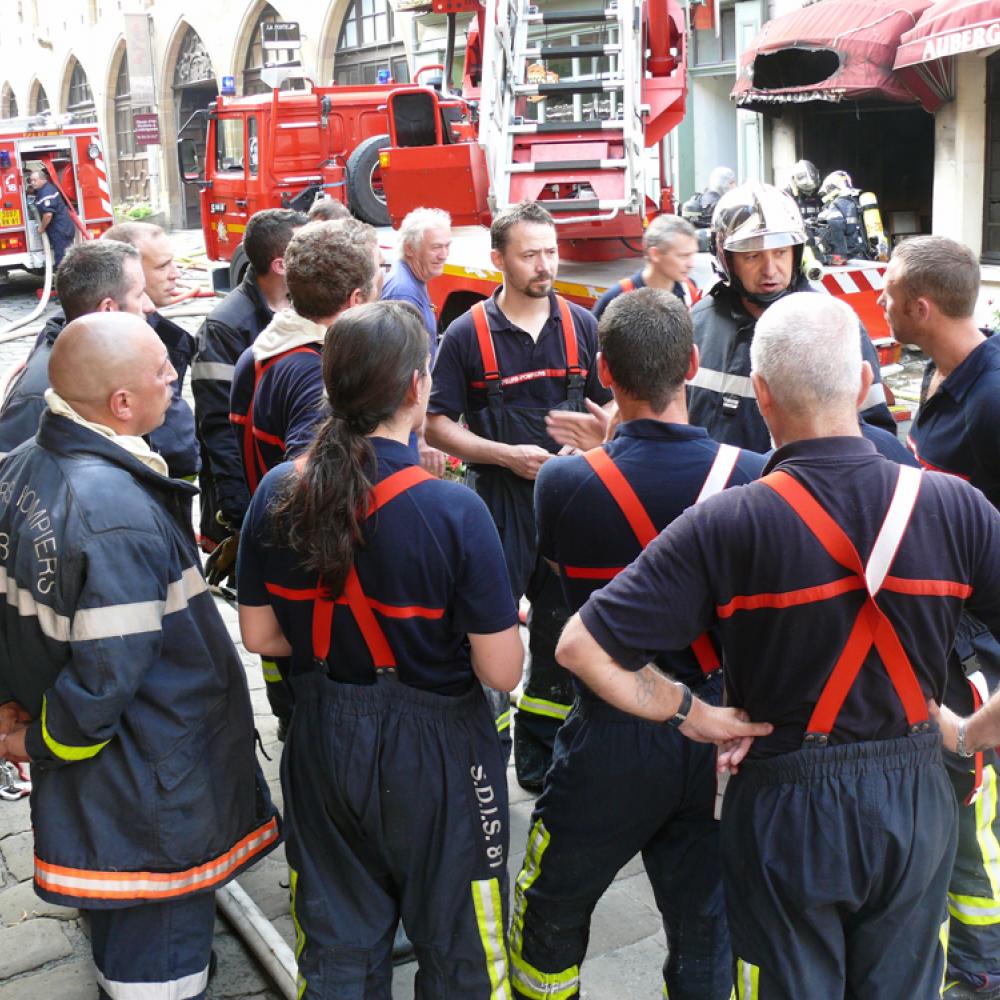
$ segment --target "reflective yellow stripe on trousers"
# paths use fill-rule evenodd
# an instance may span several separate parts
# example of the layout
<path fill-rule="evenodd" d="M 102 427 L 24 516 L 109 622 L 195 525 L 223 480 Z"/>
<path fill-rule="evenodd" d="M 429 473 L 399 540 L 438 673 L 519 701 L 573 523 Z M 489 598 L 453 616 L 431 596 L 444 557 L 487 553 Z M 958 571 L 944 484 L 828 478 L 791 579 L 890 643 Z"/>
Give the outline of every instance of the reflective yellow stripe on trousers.
<path fill-rule="evenodd" d="M 573 705 L 566 705 L 546 700 L 522 695 L 518 703 L 518 710 L 531 714 L 545 716 L 562 720 L 566 719 Z"/>
<path fill-rule="evenodd" d="M 736 991 L 738 1000 L 759 1000 L 759 967 L 741 959 L 737 959 L 737 976 Z"/>
<path fill-rule="evenodd" d="M 986 926 L 1000 923 L 1000 844 L 993 827 L 997 816 L 998 800 L 997 772 L 993 766 L 985 766 L 983 772 L 981 791 L 974 804 L 976 819 L 976 833 L 983 864 L 983 870 L 990 883 L 992 897 L 980 897 L 948 893 L 949 914 L 961 923 L 972 926 Z"/>
<path fill-rule="evenodd" d="M 478 929 L 483 946 L 490 985 L 490 1000 L 511 1000 L 512 996 L 508 976 L 507 953 L 503 930 L 503 914 L 498 879 L 473 881 L 471 888 Z"/>

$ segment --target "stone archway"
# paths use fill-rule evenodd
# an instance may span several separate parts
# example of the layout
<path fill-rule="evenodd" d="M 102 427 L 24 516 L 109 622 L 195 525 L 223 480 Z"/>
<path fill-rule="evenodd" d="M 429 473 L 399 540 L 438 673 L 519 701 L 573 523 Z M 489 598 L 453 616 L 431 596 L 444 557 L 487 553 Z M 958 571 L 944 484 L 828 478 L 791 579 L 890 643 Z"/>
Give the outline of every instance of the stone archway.
<path fill-rule="evenodd" d="M 96 106 L 87 75 L 81 63 L 75 56 L 71 56 L 67 68 L 65 76 L 63 107 L 65 111 L 72 113 L 74 122 L 97 122 Z"/>
<path fill-rule="evenodd" d="M 0 118 L 5 119 L 16 118 L 18 115 L 18 104 L 12 87 L 9 82 L 5 82 L 0 93 Z"/>
<path fill-rule="evenodd" d="M 176 49 L 176 56 L 169 80 L 174 110 L 172 130 L 177 138 L 188 137 L 193 138 L 204 161 L 206 133 L 204 118 L 198 118 L 193 125 L 184 128 L 194 111 L 207 108 L 218 96 L 218 86 L 209 54 L 199 34 L 189 24 L 184 24 Z M 186 228 L 198 228 L 201 224 L 198 188 L 183 184 L 179 179 L 182 208 L 177 223 Z"/>
<path fill-rule="evenodd" d="M 42 114 L 51 111 L 49 99 L 44 87 L 36 78 L 29 88 L 28 114 L 32 115 Z"/>

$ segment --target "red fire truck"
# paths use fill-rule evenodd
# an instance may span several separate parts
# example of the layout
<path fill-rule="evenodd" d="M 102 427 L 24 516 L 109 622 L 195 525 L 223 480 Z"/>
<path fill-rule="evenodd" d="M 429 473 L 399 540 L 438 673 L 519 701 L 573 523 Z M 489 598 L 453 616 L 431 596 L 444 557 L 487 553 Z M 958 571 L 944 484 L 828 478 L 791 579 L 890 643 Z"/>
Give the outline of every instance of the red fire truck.
<path fill-rule="evenodd" d="M 0 275 L 18 267 L 36 274 L 44 270 L 45 260 L 32 191 L 26 181 L 30 171 L 44 167 L 77 217 L 77 224 L 85 238 L 96 238 L 113 224 L 113 213 L 102 139 L 96 123 L 75 123 L 71 114 L 58 116 L 42 115 L 0 121 Z"/>
<path fill-rule="evenodd" d="M 239 242 L 248 217 L 261 208 L 289 205 L 306 208 L 319 190 L 349 205 L 356 216 L 377 225 L 397 225 L 412 208 L 431 205 L 449 211 L 458 230 L 446 273 L 430 287 L 442 325 L 491 292 L 500 279 L 489 263 L 487 226 L 495 212 L 522 199 L 538 199 L 551 211 L 557 223 L 561 258 L 560 292 L 586 306 L 634 266 L 620 259 L 639 256 L 643 228 L 658 212 L 671 212 L 674 204 L 662 141 L 683 119 L 686 96 L 686 43 L 684 14 L 678 0 L 604 0 L 605 6 L 558 10 L 522 0 L 396 0 L 410 10 L 447 14 L 449 32 L 444 66 L 424 67 L 418 74 L 438 72 L 434 86 L 323 87 L 244 98 L 220 99 L 208 113 L 205 166 L 193 160 L 194 143 L 181 141 L 181 175 L 200 186 L 203 226 L 209 259 L 231 262 L 230 282 L 247 266 Z M 864 280 L 826 283 L 821 286 L 857 305 L 886 363 L 896 350 L 874 300 L 882 269 L 871 266 Z M 470 14 L 460 93 L 453 90 L 449 76 L 458 14 Z M 395 240 L 389 231 L 382 242 L 391 247 Z"/>

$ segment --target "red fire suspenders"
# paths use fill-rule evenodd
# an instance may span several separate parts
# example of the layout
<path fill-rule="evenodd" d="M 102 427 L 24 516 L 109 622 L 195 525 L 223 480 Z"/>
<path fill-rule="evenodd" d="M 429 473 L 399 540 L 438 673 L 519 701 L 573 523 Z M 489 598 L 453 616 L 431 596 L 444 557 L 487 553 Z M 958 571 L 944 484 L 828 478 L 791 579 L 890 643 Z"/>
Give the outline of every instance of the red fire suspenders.
<path fill-rule="evenodd" d="M 583 455 L 619 507 L 643 549 L 659 534 L 631 485 L 603 448 L 596 448 Z M 739 455 L 739 449 L 728 445 L 720 445 L 712 466 L 696 501 L 700 502 L 725 488 Z M 708 634 L 703 634 L 692 643 L 691 649 L 703 673 L 709 675 L 720 667 L 718 654 Z M 625 567 L 600 568 L 563 566 L 563 570 L 569 578 L 612 579 Z"/>
<path fill-rule="evenodd" d="M 856 549 L 846 534 L 803 486 L 789 474 L 779 470 L 761 481 L 781 496 L 803 521 L 831 558 L 852 573 L 838 582 L 856 584 L 848 589 L 865 589 L 867 596 L 856 617 L 845 645 L 825 684 L 806 728 L 806 744 L 825 745 L 838 715 L 868 653 L 874 647 L 903 706 L 911 732 L 923 729 L 928 719 L 927 704 L 913 667 L 891 622 L 874 600 L 882 587 L 908 525 L 919 489 L 921 478 L 918 470 L 901 466 L 893 497 L 867 564 L 863 565 Z"/>
<path fill-rule="evenodd" d="M 623 294 L 633 291 L 635 288 L 635 282 L 630 278 L 625 278 L 618 282 L 620 293 Z"/>
<path fill-rule="evenodd" d="M 372 602 L 364 593 L 355 567 L 352 565 L 348 573 L 342 595 L 335 601 L 324 592 L 321 584 L 317 584 L 312 625 L 312 639 L 314 658 L 325 664 L 329 655 L 334 607 L 336 603 L 346 603 L 354 616 L 370 654 L 376 671 L 396 669 L 396 661 L 384 632 L 375 615 Z M 423 482 L 434 478 L 419 466 L 409 466 L 383 479 L 373 487 L 366 518 L 406 491 Z M 394 617 L 440 617 L 444 610 L 416 608 L 396 608 Z"/>
<path fill-rule="evenodd" d="M 251 495 L 255 492 L 264 474 L 260 470 L 267 471 L 258 441 L 262 440 L 268 443 L 284 449 L 284 440 L 254 427 L 253 414 L 254 403 L 261 379 L 264 373 L 281 359 L 297 353 L 316 353 L 311 348 L 303 346 L 286 351 L 262 362 L 255 359 L 253 387 L 247 409 L 245 414 L 230 413 L 229 418 L 231 423 L 242 425 L 243 453 L 243 461 L 245 473 Z"/>
<path fill-rule="evenodd" d="M 560 314 L 565 349 L 566 369 L 544 369 L 502 377 L 498 367 L 492 335 L 489 326 L 484 302 L 478 302 L 472 307 L 471 312 L 484 369 L 484 382 L 472 381 L 472 387 L 481 389 L 493 385 L 500 388 L 539 378 L 582 376 L 586 374 L 579 364 L 579 355 L 577 338 L 569 303 L 557 294 L 556 299 Z"/>

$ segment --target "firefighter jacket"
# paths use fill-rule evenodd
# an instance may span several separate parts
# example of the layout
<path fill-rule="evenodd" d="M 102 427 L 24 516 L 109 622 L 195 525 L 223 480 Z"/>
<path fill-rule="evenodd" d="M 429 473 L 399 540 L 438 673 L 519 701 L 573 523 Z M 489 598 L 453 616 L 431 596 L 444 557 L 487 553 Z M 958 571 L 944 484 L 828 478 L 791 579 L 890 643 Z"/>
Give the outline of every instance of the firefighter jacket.
<path fill-rule="evenodd" d="M 292 307 L 278 312 L 269 326 L 240 358 L 235 370 L 230 401 L 230 415 L 235 441 L 243 457 L 243 469 L 250 493 L 254 492 L 261 479 L 271 468 L 306 451 L 315 436 L 318 425 L 328 413 L 322 374 L 322 349 L 328 327 L 296 314 Z"/>
<path fill-rule="evenodd" d="M 194 398 L 198 438 L 202 448 L 203 460 L 211 477 L 215 506 L 233 526 L 239 527 L 249 503 L 249 496 L 243 474 L 240 452 L 234 440 L 229 419 L 231 386 L 236 362 L 273 318 L 274 314 L 264 299 L 251 267 L 240 285 L 222 300 L 206 318 L 198 333 L 191 385 Z"/>
<path fill-rule="evenodd" d="M 67 322 L 61 313 L 49 318 L 21 370 L 10 383 L 7 396 L 0 411 L 0 458 L 22 443 L 33 437 L 38 429 L 40 418 L 46 407 L 44 393 L 49 386 L 48 373 L 48 363 L 53 343 Z"/>
<path fill-rule="evenodd" d="M 147 317 L 149 323 L 167 349 L 170 360 L 177 373 L 177 379 L 172 388 L 173 398 L 162 425 L 148 435 L 152 447 L 166 459 L 172 478 L 189 478 L 197 474 L 200 464 L 198 448 L 195 436 L 194 416 L 188 403 L 182 397 L 182 388 L 194 351 L 194 341 L 190 334 L 176 323 L 155 312 Z"/>
<path fill-rule="evenodd" d="M 750 351 L 756 320 L 744 310 L 738 295 L 725 283 L 719 282 L 692 307 L 694 338 L 700 352 L 700 367 L 688 386 L 689 422 L 705 428 L 714 440 L 763 453 L 772 449 L 770 434 L 758 409 L 750 377 Z M 896 434 L 895 422 L 887 405 L 876 351 L 862 324 L 861 329 L 862 357 L 871 364 L 875 380 L 860 413 L 863 419 Z M 806 292 L 813 290 L 803 274 L 793 284 L 791 291 Z"/>
<path fill-rule="evenodd" d="M 109 908 L 170 899 L 218 887 L 274 847 L 280 839 L 279 822 L 255 758 L 253 719 L 243 668 L 203 577 L 187 513 L 195 488 L 158 474 L 117 443 L 67 418 L 46 410 L 36 440 L 23 445 L 0 463 L 0 570 L 5 578 L 6 606 L 0 622 L 0 701 L 17 700 L 33 716 L 25 741 L 32 761 L 32 821 L 35 839 L 35 889 L 42 898 L 67 906 Z"/>

